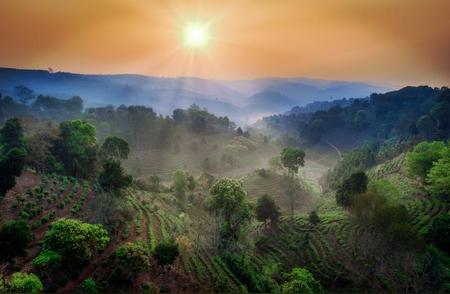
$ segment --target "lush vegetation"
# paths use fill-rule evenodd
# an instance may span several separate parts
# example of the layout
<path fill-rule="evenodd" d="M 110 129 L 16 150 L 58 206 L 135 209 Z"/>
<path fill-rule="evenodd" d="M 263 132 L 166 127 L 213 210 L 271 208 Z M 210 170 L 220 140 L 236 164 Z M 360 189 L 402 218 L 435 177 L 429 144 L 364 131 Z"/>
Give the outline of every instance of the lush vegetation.
<path fill-rule="evenodd" d="M 450 281 L 449 232 L 450 151 L 449 142 L 449 91 L 445 88 L 411 87 L 384 94 L 374 94 L 368 99 L 353 99 L 320 106 L 320 111 L 310 112 L 303 110 L 265 119 L 269 127 L 262 130 L 238 127 L 226 117 L 218 117 L 195 105 L 185 109 L 177 109 L 168 117 L 159 116 L 149 107 L 138 106 L 102 107 L 83 110 L 81 97 L 66 100 L 36 95 L 25 86 L 17 88 L 18 102 L 4 96 L 0 102 L 2 125 L 0 131 L 0 291 L 25 293 L 56 292 L 92 293 L 117 292 L 323 293 L 328 292 L 447 292 Z M 355 146 L 345 145 L 350 135 L 354 138 Z M 342 131 L 340 142 L 336 131 Z"/>

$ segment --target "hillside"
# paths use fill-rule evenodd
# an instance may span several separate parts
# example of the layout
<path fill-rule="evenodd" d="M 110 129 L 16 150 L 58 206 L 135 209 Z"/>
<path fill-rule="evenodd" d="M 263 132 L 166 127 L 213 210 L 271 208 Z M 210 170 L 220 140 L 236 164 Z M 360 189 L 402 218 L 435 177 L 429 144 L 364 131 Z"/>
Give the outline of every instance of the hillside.
<path fill-rule="evenodd" d="M 266 80 L 232 81 L 212 80 L 188 77 L 152 77 L 140 75 L 95 75 L 39 70 L 27 70 L 8 68 L 0 68 L 0 94 L 17 98 L 17 92 L 15 87 L 22 85 L 34 91 L 34 95 L 44 95 L 68 99 L 73 96 L 82 96 L 87 107 L 95 107 L 109 105 L 137 105 L 152 106 L 158 113 L 169 114 L 174 108 L 185 108 L 193 104 L 200 105 L 219 115 L 229 115 L 234 121 L 247 122 L 245 117 L 260 118 L 262 114 L 267 115 L 286 111 L 295 105 L 304 105 L 315 100 L 329 100 L 334 98 L 355 97 L 365 97 L 375 92 L 385 92 L 386 88 L 373 86 L 368 84 L 358 83 L 327 81 L 318 81 L 311 79 L 304 80 L 310 89 L 306 91 L 286 91 L 284 83 L 289 80 L 284 78 Z M 258 107 L 254 109 L 245 106 L 252 102 L 250 97 L 257 93 L 277 92 L 281 95 L 287 96 L 286 103 L 280 105 L 277 97 L 259 102 Z M 328 95 L 329 91 L 333 91 L 333 95 Z M 339 89 L 334 87 L 339 84 Z M 254 89 L 248 92 L 248 88 Z"/>

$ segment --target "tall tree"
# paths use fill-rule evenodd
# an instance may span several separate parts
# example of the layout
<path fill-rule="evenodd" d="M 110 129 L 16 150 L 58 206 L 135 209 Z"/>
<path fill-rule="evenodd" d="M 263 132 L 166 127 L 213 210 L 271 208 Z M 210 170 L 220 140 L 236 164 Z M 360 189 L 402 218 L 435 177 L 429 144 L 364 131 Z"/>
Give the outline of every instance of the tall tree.
<path fill-rule="evenodd" d="M 222 178 L 213 185 L 210 190 L 211 196 L 208 200 L 208 207 L 211 212 L 215 213 L 218 223 L 219 248 L 226 249 L 235 249 L 239 245 L 238 242 L 253 216 L 253 206 L 247 199 L 247 194 L 243 186 L 243 182 L 239 180 L 228 178 Z"/>
<path fill-rule="evenodd" d="M 99 149 L 96 137 L 96 130 L 94 126 L 84 121 L 78 120 L 71 121 L 67 121 L 60 124 L 60 128 L 61 134 L 55 144 L 55 148 L 60 160 L 63 164 L 66 172 L 69 175 L 82 178 L 92 178 L 96 176 L 98 169 L 98 157 Z"/>
<path fill-rule="evenodd" d="M 273 222 L 275 225 L 278 221 L 280 214 L 279 208 L 276 204 L 273 198 L 268 195 L 269 194 L 264 194 L 263 196 L 258 199 L 256 207 L 256 217 L 259 221 L 263 221 L 270 220 L 272 224 Z"/>
<path fill-rule="evenodd" d="M 127 187 L 132 184 L 132 179 L 131 175 L 126 175 L 123 168 L 118 160 L 107 159 L 103 163 L 103 169 L 99 176 L 98 181 L 102 188 L 107 191 L 111 191 L 118 192 L 122 189 Z"/>
<path fill-rule="evenodd" d="M 281 153 L 281 161 L 284 167 L 288 169 L 289 175 L 292 176 L 298 173 L 298 171 L 299 167 L 304 166 L 304 161 L 305 153 L 302 149 L 294 147 L 289 146 L 284 148 Z"/>
<path fill-rule="evenodd" d="M 26 249 L 33 238 L 30 228 L 25 221 L 9 221 L 4 224 L 0 230 L 0 256 L 2 260 L 10 261 L 13 258 L 17 256 L 24 256 Z"/>
<path fill-rule="evenodd" d="M 122 138 L 121 138 L 117 136 L 108 136 L 105 140 L 101 147 L 101 153 L 104 158 L 111 159 L 127 159 L 130 152 L 130 148 L 128 142 Z"/>
<path fill-rule="evenodd" d="M 338 205 L 348 208 L 353 204 L 354 198 L 358 195 L 363 193 L 367 191 L 368 179 L 367 175 L 363 172 L 358 172 L 353 174 L 347 179 L 343 183 L 336 193 L 336 201 Z"/>
<path fill-rule="evenodd" d="M 24 135 L 24 131 L 22 126 L 18 118 L 11 118 L 6 121 L 4 125 L 0 131 L 0 144 L 4 146 L 5 149 L 19 148 L 23 148 L 25 146 Z"/>

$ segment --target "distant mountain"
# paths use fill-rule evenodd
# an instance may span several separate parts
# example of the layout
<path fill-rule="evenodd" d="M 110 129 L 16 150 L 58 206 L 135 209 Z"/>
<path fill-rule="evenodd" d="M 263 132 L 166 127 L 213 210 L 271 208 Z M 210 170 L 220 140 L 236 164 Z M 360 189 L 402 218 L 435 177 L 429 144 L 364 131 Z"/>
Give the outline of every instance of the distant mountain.
<path fill-rule="evenodd" d="M 267 113 L 274 112 L 278 113 L 279 112 L 283 112 L 291 108 L 297 104 L 296 102 L 290 99 L 286 96 L 274 91 L 269 91 L 267 92 L 261 92 L 254 95 L 248 98 L 247 104 L 244 108 L 246 112 L 263 112 Z"/>
<path fill-rule="evenodd" d="M 253 95 L 259 92 L 277 92 L 286 96 L 290 99 L 296 101 L 298 105 L 302 106 L 315 101 L 329 101 L 342 98 L 364 98 L 373 93 L 383 93 L 394 88 L 389 86 L 379 85 L 374 85 L 358 82 L 336 81 L 302 78 L 261 78 L 263 79 L 231 81 L 219 81 L 228 87 L 249 95 Z"/>
<path fill-rule="evenodd" d="M 327 101 L 343 98 L 359 98 L 366 97 L 374 92 L 385 92 L 387 88 L 362 83 L 320 80 L 301 78 L 266 78 L 251 80 L 244 80 L 230 81 L 185 77 L 168 78 L 129 74 L 107 75 L 93 75 L 62 72 L 51 73 L 45 70 L 28 70 L 8 68 L 0 68 L 0 93 L 14 97 L 14 88 L 19 85 L 23 85 L 33 90 L 35 94 L 43 94 L 67 99 L 77 95 L 82 97 L 87 107 L 124 104 L 129 105 L 136 104 L 154 107 L 155 111 L 164 114 L 171 114 L 172 110 L 179 107 L 184 108 L 194 103 L 207 108 L 212 112 L 221 115 L 227 115 L 232 119 L 238 122 L 248 122 L 254 118 L 286 111 L 297 105 L 302 106 L 314 101 Z"/>

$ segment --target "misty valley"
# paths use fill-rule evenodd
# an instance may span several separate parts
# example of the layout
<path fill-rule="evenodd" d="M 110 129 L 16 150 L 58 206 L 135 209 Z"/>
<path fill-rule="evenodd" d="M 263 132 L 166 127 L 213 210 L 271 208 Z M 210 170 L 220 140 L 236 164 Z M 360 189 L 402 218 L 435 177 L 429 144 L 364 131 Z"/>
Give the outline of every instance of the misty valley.
<path fill-rule="evenodd" d="M 99 101 L 87 101 L 78 95 L 63 98 L 33 89 L 42 72 L 25 71 L 23 76 L 3 80 L 0 101 L 0 254 L 1 262 L 0 291 L 84 293 L 117 292 L 169 293 L 176 292 L 260 293 L 393 292 L 445 292 L 449 290 L 449 262 L 450 124 L 450 92 L 449 88 L 410 87 L 348 99 L 321 99 L 279 106 L 282 112 L 269 106 L 283 100 L 282 94 L 258 94 L 249 98 L 249 105 L 258 101 L 263 108 L 253 105 L 250 109 L 262 118 L 245 124 L 245 115 L 221 109 L 218 114 L 193 100 L 191 105 L 160 113 L 151 107 L 152 99 L 141 105 L 122 100 L 116 105 L 94 106 Z M 69 92 L 76 88 L 72 81 L 59 81 L 53 72 L 45 77 Z M 90 98 L 96 91 L 78 85 Z M 12 70 L 2 70 L 3 77 Z"/>

